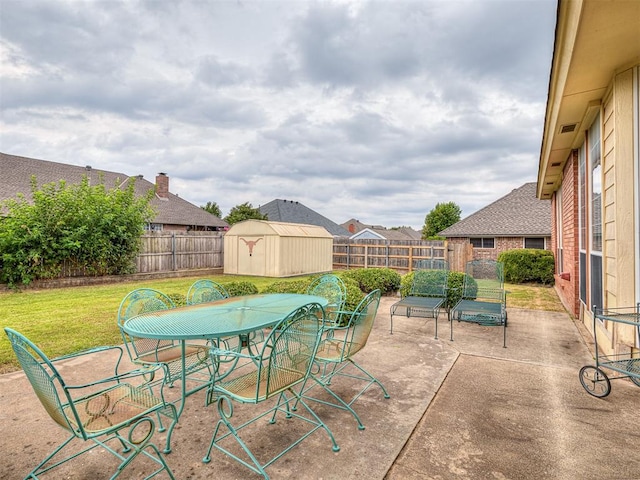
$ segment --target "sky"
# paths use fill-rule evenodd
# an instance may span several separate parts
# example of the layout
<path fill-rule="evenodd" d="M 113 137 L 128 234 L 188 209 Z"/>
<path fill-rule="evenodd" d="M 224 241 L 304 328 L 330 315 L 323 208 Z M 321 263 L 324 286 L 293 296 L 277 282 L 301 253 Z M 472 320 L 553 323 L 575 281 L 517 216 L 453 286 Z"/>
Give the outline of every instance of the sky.
<path fill-rule="evenodd" d="M 464 218 L 527 182 L 536 182 L 554 39 L 557 0 L 510 0 L 244 1 L 169 0 L 125 1 L 0 0 L 0 152 L 139 176 L 153 182 L 160 171 L 170 176 L 170 191 L 198 206 L 215 201 L 226 216 L 232 207 L 247 202 L 256 207 L 275 199 L 295 200 L 340 224 L 353 217 L 368 225 L 423 227 L 426 215 L 439 203 L 456 202 Z"/>

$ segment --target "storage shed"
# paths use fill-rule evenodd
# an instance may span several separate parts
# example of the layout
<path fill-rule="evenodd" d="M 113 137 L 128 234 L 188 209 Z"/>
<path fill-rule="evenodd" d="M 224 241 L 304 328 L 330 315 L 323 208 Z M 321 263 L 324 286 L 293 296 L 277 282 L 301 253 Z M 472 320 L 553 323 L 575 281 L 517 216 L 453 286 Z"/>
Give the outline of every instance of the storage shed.
<path fill-rule="evenodd" d="M 246 220 L 231 226 L 224 236 L 224 274 L 230 274 L 275 277 L 283 277 L 328 272 L 333 269 L 333 236 L 323 227 L 311 225 L 264 221 L 260 220 Z"/>

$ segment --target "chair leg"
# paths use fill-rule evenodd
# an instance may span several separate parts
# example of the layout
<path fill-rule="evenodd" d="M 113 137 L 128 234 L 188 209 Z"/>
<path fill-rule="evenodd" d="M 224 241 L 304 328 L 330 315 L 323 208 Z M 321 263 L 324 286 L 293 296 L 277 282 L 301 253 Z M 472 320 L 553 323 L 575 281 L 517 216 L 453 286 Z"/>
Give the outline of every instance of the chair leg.
<path fill-rule="evenodd" d="M 358 429 L 362 430 L 366 429 L 360 418 L 352 407 L 352 404 L 374 384 L 378 385 L 382 391 L 385 399 L 391 398 L 383 384 L 367 371 L 353 360 L 349 359 L 341 364 L 333 364 L 329 374 L 325 375 L 327 364 L 321 369 L 322 376 L 311 375 L 312 379 L 334 398 L 339 402 L 337 404 L 304 394 L 314 386 L 301 390 L 301 393 L 304 398 L 326 405 L 349 411 L 355 419 L 358 424 Z M 348 402 L 344 400 L 333 391 L 330 387 L 332 378 L 337 375 L 353 379 L 366 382 L 365 386 Z M 350 364 L 366 376 L 343 372 Z"/>
<path fill-rule="evenodd" d="M 356 421 L 358 425 L 358 430 L 364 430 L 365 427 L 357 413 L 353 409 L 350 405 L 345 402 L 342 398 L 332 391 L 326 383 L 322 382 L 318 377 L 312 376 L 311 378 L 319 385 L 339 403 L 337 404 L 322 400 L 318 398 L 305 395 L 304 394 L 304 398 L 326 405 L 346 410 L 350 412 Z M 305 390 L 308 391 L 309 389 Z"/>
<path fill-rule="evenodd" d="M 208 450 L 202 461 L 207 464 L 211 461 L 211 450 L 215 448 L 266 479 L 270 478 L 265 470 L 270 465 L 317 430 L 323 428 L 332 442 L 332 451 L 337 452 L 339 448 L 331 431 L 297 393 L 289 389 L 292 396 L 287 398 L 285 391 L 280 394 L 276 405 L 252 419 L 236 427 L 233 426 L 230 420 L 233 415 L 233 403 L 227 396 L 219 395 L 217 401 L 217 406 L 220 419 L 217 421 Z M 284 413 L 287 419 L 295 417 L 312 425 L 312 428 L 271 459 L 264 463 L 260 462 L 241 438 L 239 431 L 263 417 L 271 415 L 270 423 L 274 423 L 278 411 Z M 239 457 L 219 443 L 229 436 L 232 436 L 240 447 L 248 457 L 248 461 Z M 294 408 L 290 408 L 290 403 L 295 401 L 296 405 L 301 404 L 313 418 L 308 418 L 294 412 Z M 222 427 L 226 427 L 226 433 Z"/>

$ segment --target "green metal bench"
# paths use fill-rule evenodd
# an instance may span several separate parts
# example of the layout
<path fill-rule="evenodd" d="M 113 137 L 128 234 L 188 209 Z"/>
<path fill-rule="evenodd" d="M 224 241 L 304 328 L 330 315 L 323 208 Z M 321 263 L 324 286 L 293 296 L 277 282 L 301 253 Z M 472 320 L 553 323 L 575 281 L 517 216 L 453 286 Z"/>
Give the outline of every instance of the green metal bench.
<path fill-rule="evenodd" d="M 455 321 L 472 323 L 484 326 L 501 326 L 503 330 L 503 347 L 506 348 L 506 329 L 507 325 L 506 294 L 504 286 L 503 263 L 492 260 L 476 260 L 467 262 L 463 284 L 461 300 L 455 305 L 451 311 L 450 340 L 453 341 L 453 325 Z"/>
<path fill-rule="evenodd" d="M 401 314 L 407 317 L 414 317 L 433 318 L 435 325 L 435 338 L 438 338 L 437 322 L 440 309 L 445 305 L 447 293 L 447 285 L 449 270 L 448 264 L 445 260 L 433 259 L 435 260 L 422 261 L 419 266 L 421 268 L 414 272 L 414 276 L 409 294 L 391 306 L 390 311 L 391 324 L 390 333 L 393 334 L 393 317 Z"/>

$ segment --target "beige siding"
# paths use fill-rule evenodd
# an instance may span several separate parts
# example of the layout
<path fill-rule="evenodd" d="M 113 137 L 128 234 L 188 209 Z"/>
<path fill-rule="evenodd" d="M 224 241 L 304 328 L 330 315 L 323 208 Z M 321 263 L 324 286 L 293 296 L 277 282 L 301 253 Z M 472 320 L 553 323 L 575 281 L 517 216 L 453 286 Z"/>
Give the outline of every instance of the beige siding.
<path fill-rule="evenodd" d="M 634 268 L 635 268 L 634 180 L 632 88 L 632 69 L 618 74 L 614 79 L 610 93 L 603 101 L 603 157 L 603 259 L 605 308 L 616 308 L 633 306 L 635 302 Z M 618 353 L 633 346 L 635 342 L 633 329 L 621 324 L 610 322 L 598 326 L 598 343 L 605 354 Z"/>
<path fill-rule="evenodd" d="M 635 301 L 635 286 L 634 281 L 635 255 L 634 192 L 633 111 L 633 70 L 629 69 L 617 75 L 614 81 L 614 94 L 613 98 L 615 121 L 614 137 L 615 147 L 615 206 L 616 212 L 615 233 L 615 273 L 618 280 L 612 293 L 614 293 L 617 301 L 617 306 L 626 307 L 634 305 Z M 614 335 L 614 343 L 633 346 L 635 342 L 633 329 L 619 324 Z"/>

